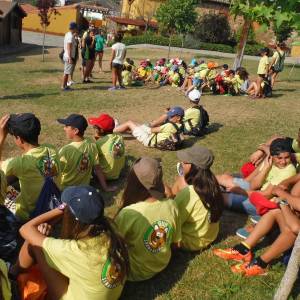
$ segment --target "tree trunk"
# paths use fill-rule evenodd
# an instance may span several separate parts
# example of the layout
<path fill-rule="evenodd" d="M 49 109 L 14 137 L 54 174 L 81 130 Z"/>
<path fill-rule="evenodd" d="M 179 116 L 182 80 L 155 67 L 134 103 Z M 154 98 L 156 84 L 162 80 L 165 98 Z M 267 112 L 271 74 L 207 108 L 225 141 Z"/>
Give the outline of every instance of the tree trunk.
<path fill-rule="evenodd" d="M 169 40 L 168 53 L 167 57 L 169 61 L 170 57 L 170 53 L 171 41 L 172 36 L 170 33 Z"/>
<path fill-rule="evenodd" d="M 42 60 L 44 63 L 44 59 L 45 47 L 45 39 L 46 29 L 46 25 L 44 25 L 43 37 L 42 52 Z"/>
<path fill-rule="evenodd" d="M 273 300 L 284 300 L 288 299 L 289 295 L 291 292 L 295 281 L 296 281 L 298 274 L 300 263 L 300 234 L 298 234 L 298 236 L 295 242 L 289 262 L 287 268 L 279 286 L 277 290 Z"/>
<path fill-rule="evenodd" d="M 237 51 L 235 59 L 233 66 L 233 70 L 237 70 L 236 69 L 241 66 L 243 58 L 245 46 L 246 46 L 249 30 L 252 22 L 249 20 L 245 20 L 243 26 L 239 43 L 238 44 Z"/>

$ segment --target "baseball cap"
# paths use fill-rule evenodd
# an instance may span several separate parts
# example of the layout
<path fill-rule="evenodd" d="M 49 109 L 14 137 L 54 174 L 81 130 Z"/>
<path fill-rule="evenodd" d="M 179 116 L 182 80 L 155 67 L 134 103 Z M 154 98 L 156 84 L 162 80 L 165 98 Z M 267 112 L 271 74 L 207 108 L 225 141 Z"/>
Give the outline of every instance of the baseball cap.
<path fill-rule="evenodd" d="M 169 119 L 177 115 L 181 117 L 185 116 L 184 115 L 184 110 L 180 107 L 174 107 L 170 109 L 167 113 L 167 115 L 168 119 Z"/>
<path fill-rule="evenodd" d="M 88 118 L 88 120 L 89 124 L 97 126 L 103 130 L 105 132 L 112 132 L 115 126 L 115 124 L 114 120 L 110 115 L 106 114 L 100 114 L 99 117 L 92 117 Z"/>
<path fill-rule="evenodd" d="M 210 69 L 218 67 L 218 63 L 214 62 L 208 62 L 207 65 L 208 69 Z"/>
<path fill-rule="evenodd" d="M 194 102 L 198 102 L 200 101 L 201 93 L 199 90 L 195 89 L 193 89 L 190 93 L 189 91 L 188 97 L 190 101 Z"/>
<path fill-rule="evenodd" d="M 76 29 L 77 29 L 77 25 L 76 22 L 71 22 L 69 25 L 69 29 L 73 30 Z"/>
<path fill-rule="evenodd" d="M 72 186 L 66 188 L 63 192 L 61 196 L 61 200 L 69 206 L 70 210 L 76 219 L 82 223 L 87 224 L 98 224 L 103 217 L 104 213 L 104 203 L 103 199 L 98 191 L 94 187 L 88 186 Z"/>
<path fill-rule="evenodd" d="M 143 186 L 147 189 L 151 196 L 157 199 L 161 199 L 165 198 L 165 190 L 162 178 L 163 176 L 161 164 L 160 160 L 148 157 L 143 157 L 138 160 L 134 163 L 133 169 L 138 179 Z"/>
<path fill-rule="evenodd" d="M 79 131 L 84 132 L 88 126 L 88 125 L 87 121 L 83 115 L 77 114 L 72 114 L 67 117 L 68 118 L 62 119 L 57 119 L 58 122 L 67 126 L 71 126 L 78 129 Z"/>
<path fill-rule="evenodd" d="M 26 139 L 27 136 L 33 136 L 31 135 L 38 136 L 40 133 L 41 129 L 41 125 L 39 120 L 34 114 L 30 113 L 22 113 L 20 114 L 11 114 L 9 119 L 7 123 L 7 128 L 9 133 L 13 135 L 18 135 Z"/>
<path fill-rule="evenodd" d="M 214 159 L 214 156 L 211 150 L 208 149 L 199 145 L 196 144 L 191 147 L 180 151 L 177 151 L 177 156 L 180 161 L 187 163 L 191 163 L 198 167 L 202 169 L 209 169 L 213 163 Z"/>

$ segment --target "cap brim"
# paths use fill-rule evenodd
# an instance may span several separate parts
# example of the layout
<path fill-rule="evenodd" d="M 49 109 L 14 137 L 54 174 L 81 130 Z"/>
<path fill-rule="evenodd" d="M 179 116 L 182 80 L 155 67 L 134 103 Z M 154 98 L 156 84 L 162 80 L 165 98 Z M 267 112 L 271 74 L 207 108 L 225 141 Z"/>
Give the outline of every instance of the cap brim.
<path fill-rule="evenodd" d="M 89 119 L 88 117 L 88 123 L 91 125 L 95 125 L 99 126 L 98 123 L 98 119 L 94 117 L 90 117 Z"/>
<path fill-rule="evenodd" d="M 68 125 L 68 123 L 66 119 L 57 119 L 58 123 L 65 125 Z"/>
<path fill-rule="evenodd" d="M 186 150 L 177 151 L 177 153 L 176 153 L 178 158 L 181 162 L 192 163 L 190 154 L 189 153 L 189 149 L 184 149 Z"/>

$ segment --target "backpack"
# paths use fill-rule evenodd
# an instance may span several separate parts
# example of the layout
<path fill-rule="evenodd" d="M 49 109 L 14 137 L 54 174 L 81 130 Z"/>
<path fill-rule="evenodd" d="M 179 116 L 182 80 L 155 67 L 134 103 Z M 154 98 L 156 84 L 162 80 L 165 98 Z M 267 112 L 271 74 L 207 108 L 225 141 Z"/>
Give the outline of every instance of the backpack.
<path fill-rule="evenodd" d="M 182 133 L 182 129 L 179 128 L 176 124 L 172 122 L 167 122 L 173 125 L 176 130 L 176 133 L 173 134 L 168 138 L 158 143 L 157 140 L 157 133 L 151 138 L 148 145 L 150 146 L 151 143 L 154 138 L 155 140 L 155 142 L 154 147 L 163 151 L 175 151 L 179 149 L 182 144 L 183 140 L 183 138 L 181 134 Z"/>
<path fill-rule="evenodd" d="M 209 124 L 209 115 L 207 111 L 200 105 L 200 106 L 193 107 L 200 110 L 200 116 L 198 124 L 195 126 L 193 126 L 190 119 L 187 120 L 191 129 L 192 130 L 186 131 L 185 129 L 184 134 L 188 135 L 199 136 L 203 136 L 205 133 L 206 129 Z"/>
<path fill-rule="evenodd" d="M 278 53 L 279 58 L 276 63 L 277 64 L 274 64 L 273 68 L 275 72 L 282 72 L 284 67 L 285 52 L 282 56 L 279 51 L 275 51 Z"/>
<path fill-rule="evenodd" d="M 18 247 L 17 248 L 18 242 L 18 234 L 19 224 L 16 219 L 16 218 L 12 212 L 7 208 L 3 205 L 0 205 L 0 258 L 6 261 L 9 261 L 15 258 L 15 255 L 17 255 Z"/>
<path fill-rule="evenodd" d="M 265 97 L 272 97 L 272 89 L 271 82 L 270 78 L 267 78 L 263 80 L 264 84 L 262 91 L 263 93 L 264 98 Z"/>
<path fill-rule="evenodd" d="M 51 160 L 50 155 L 48 150 L 48 154 L 46 158 L 45 168 L 44 183 L 36 203 L 35 209 L 31 213 L 30 217 L 33 218 L 51 210 L 58 207 L 58 206 L 62 204 L 62 202 L 60 198 L 61 194 L 60 190 L 59 189 L 53 179 L 53 176 L 51 168 Z"/>

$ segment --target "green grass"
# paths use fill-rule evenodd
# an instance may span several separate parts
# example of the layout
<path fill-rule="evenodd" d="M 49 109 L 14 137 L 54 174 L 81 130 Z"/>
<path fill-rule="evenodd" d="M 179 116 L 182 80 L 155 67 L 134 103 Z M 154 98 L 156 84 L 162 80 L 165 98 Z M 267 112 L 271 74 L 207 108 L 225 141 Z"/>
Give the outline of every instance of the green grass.
<path fill-rule="evenodd" d="M 17 56 L 12 56 L 0 62 L 0 98 L 1 104 L 0 113 L 33 112 L 42 120 L 41 142 L 49 142 L 59 147 L 67 143 L 62 127 L 56 122 L 57 118 L 73 113 L 81 113 L 87 116 L 96 115 L 102 112 L 106 112 L 116 117 L 121 121 L 131 119 L 141 122 L 148 121 L 160 115 L 164 108 L 176 104 L 188 108 L 188 101 L 175 89 L 170 87 L 158 88 L 149 87 L 131 88 L 125 91 L 108 92 L 106 88 L 110 86 L 110 73 L 99 74 L 95 73 L 95 83 L 87 85 L 78 84 L 73 92 L 67 93 L 60 92 L 60 82 L 62 75 L 62 65 L 58 58 L 59 49 L 50 49 L 45 62 L 41 63 L 41 56 L 35 51 Z M 287 67 L 279 79 L 272 99 L 252 101 L 245 97 L 229 97 L 205 95 L 201 99 L 202 103 L 208 111 L 214 128 L 220 128 L 202 139 L 189 139 L 187 145 L 197 142 L 213 150 L 215 154 L 214 173 L 227 171 L 236 172 L 256 146 L 275 133 L 295 136 L 299 127 L 300 100 L 299 102 L 300 74 L 299 68 L 295 68 L 291 80 L 287 80 L 290 67 Z M 212 256 L 210 249 L 194 254 L 181 252 L 175 253 L 169 267 L 153 279 L 146 282 L 127 284 L 122 299 L 271 299 L 274 292 L 284 272 L 284 267 L 278 262 L 272 267 L 267 277 L 246 279 L 232 274 L 228 264 Z M 143 154 L 162 158 L 165 182 L 172 183 L 175 175 L 177 159 L 175 153 L 165 152 L 146 148 L 134 140 L 126 141 L 128 154 L 131 160 Z M 213 247 L 225 247 L 239 240 L 234 235 L 235 230 L 247 222 L 247 217 L 226 211 L 222 220 L 220 237 Z M 137 61 L 143 58 L 155 59 L 168 55 L 163 50 L 137 50 L 129 49 L 127 55 Z M 4 158 L 15 155 L 18 151 L 9 136 L 4 151 Z M 121 196 L 121 191 L 115 195 L 105 195 L 111 205 L 107 209 L 107 213 L 112 214 L 115 210 L 114 202 Z M 255 74 L 258 62 L 244 61 L 251 74 Z M 190 53 L 178 53 L 173 56 L 183 56 L 188 62 L 193 57 Z M 220 63 L 233 64 L 230 59 L 214 59 Z M 104 55 L 106 69 L 108 69 L 107 60 L 109 56 L 108 51 Z M 75 80 L 80 81 L 79 70 L 75 75 Z M 88 135 L 92 134 L 89 128 Z"/>

